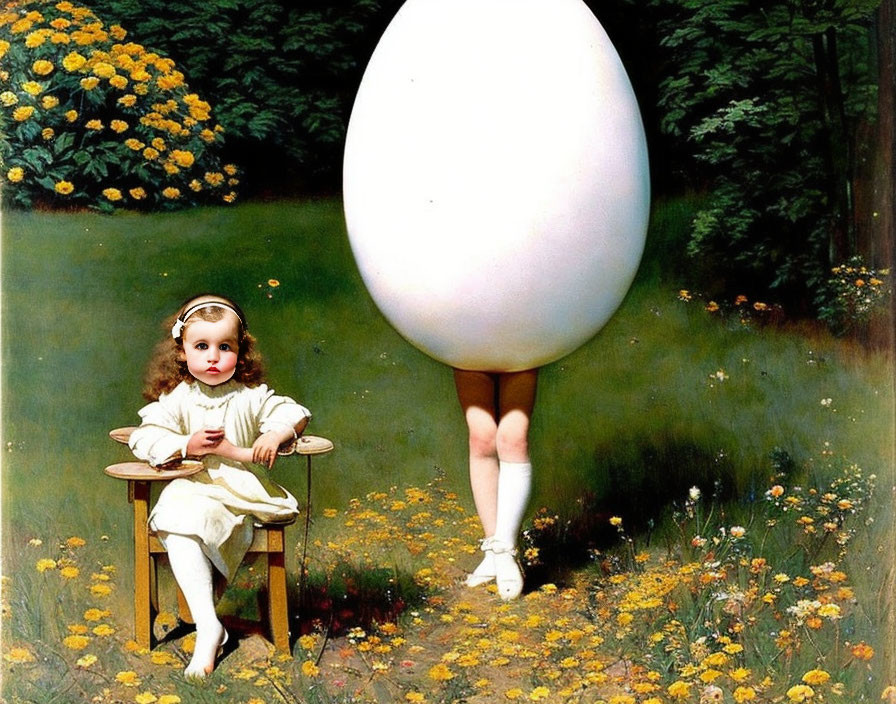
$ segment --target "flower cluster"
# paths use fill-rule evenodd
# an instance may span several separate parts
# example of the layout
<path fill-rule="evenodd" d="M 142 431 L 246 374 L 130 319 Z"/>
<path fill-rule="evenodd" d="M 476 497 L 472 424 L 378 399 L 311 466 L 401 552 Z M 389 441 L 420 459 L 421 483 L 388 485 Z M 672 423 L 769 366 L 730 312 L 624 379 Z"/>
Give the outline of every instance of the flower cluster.
<path fill-rule="evenodd" d="M 782 318 L 784 313 L 782 306 L 757 300 L 752 301 L 745 295 L 741 294 L 729 301 L 716 300 L 686 289 L 677 292 L 677 299 L 685 303 L 690 303 L 696 300 L 702 303 L 704 310 L 709 313 L 727 319 L 737 320 L 742 327 L 757 323 L 768 323 Z"/>
<path fill-rule="evenodd" d="M 202 202 L 232 202 L 237 198 L 238 170 L 233 164 L 222 164 L 219 154 L 223 143 L 223 128 L 212 120 L 211 106 L 191 90 L 173 61 L 126 40 L 127 32 L 118 25 L 107 26 L 88 9 L 70 2 L 21 1 L 9 3 L 0 15 L 0 125 L 4 136 L 0 144 L 3 167 L 0 174 L 9 201 L 26 208 L 36 203 L 95 207 L 107 212 L 119 207 L 147 209 L 181 207 Z"/>
<path fill-rule="evenodd" d="M 461 584 L 462 574 L 476 564 L 477 520 L 438 478 L 423 487 L 392 487 L 350 500 L 345 507 L 323 509 L 315 526 L 313 558 L 308 565 L 310 588 L 325 587 L 306 602 L 291 659 L 260 650 L 223 660 L 213 677 L 217 691 L 243 703 L 281 700 L 284 690 L 317 702 L 372 702 L 531 701 L 619 704 L 846 702 L 876 698 L 866 672 L 878 656 L 855 615 L 858 600 L 844 561 L 812 552 L 769 549 L 778 542 L 793 546 L 792 534 L 824 543 L 824 531 L 807 532 L 797 518 L 809 515 L 837 521 L 839 534 L 858 520 L 871 495 L 874 482 L 851 463 L 816 468 L 829 479 L 816 489 L 772 483 L 750 521 L 731 522 L 697 486 L 689 490 L 675 519 L 684 539 L 679 546 L 635 550 L 624 516 L 603 516 L 602 522 L 623 541 L 621 561 L 600 554 L 592 567 L 566 574 L 562 583 L 527 578 L 529 589 L 518 601 L 502 602 L 493 585 L 468 589 Z M 17 688 L 57 660 L 42 662 L 40 652 L 54 647 L 63 654 L 59 663 L 83 691 L 86 700 L 175 704 L 192 700 L 192 686 L 177 677 L 193 645 L 192 637 L 145 652 L 129 640 L 129 616 L 118 626 L 114 567 L 100 554 L 85 553 L 94 545 L 74 535 L 49 552 L 41 539 L 32 539 L 23 553 L 4 646 L 4 677 Z M 569 531 L 569 523 L 542 508 L 527 530 L 545 536 Z M 58 632 L 43 643 L 28 626 L 28 617 L 48 628 L 58 621 Z M 177 623 L 174 615 L 163 611 L 156 620 L 155 629 L 169 630 Z M 370 610 L 378 591 L 388 597 L 389 609 Z M 352 611 L 361 601 L 369 605 L 367 612 Z"/>
<path fill-rule="evenodd" d="M 822 295 L 819 300 L 819 317 L 830 325 L 836 333 L 845 334 L 852 332 L 868 323 L 876 312 L 882 309 L 891 292 L 887 281 L 889 274 L 889 269 L 876 270 L 866 266 L 862 257 L 856 255 L 843 264 L 832 268 Z"/>

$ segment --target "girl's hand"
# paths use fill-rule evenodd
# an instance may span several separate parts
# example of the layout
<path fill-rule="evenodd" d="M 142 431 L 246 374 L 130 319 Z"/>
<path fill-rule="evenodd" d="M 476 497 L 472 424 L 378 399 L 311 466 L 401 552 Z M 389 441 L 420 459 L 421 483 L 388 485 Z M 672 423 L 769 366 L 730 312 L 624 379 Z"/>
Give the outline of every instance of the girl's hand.
<path fill-rule="evenodd" d="M 214 453 L 224 439 L 224 429 L 210 429 L 206 428 L 198 431 L 191 436 L 188 442 L 186 450 L 188 456 L 199 457 Z"/>
<path fill-rule="evenodd" d="M 252 461 L 266 466 L 272 468 L 278 455 L 277 452 L 281 442 L 281 434 L 274 431 L 270 431 L 258 437 L 254 443 L 252 449 Z"/>

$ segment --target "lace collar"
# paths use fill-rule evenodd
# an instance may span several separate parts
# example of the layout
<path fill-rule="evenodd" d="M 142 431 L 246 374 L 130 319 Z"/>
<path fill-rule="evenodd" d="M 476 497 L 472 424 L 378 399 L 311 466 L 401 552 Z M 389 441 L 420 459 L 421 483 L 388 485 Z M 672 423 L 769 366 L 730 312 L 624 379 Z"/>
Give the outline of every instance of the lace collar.
<path fill-rule="evenodd" d="M 232 397 L 236 395 L 243 386 L 238 382 L 231 380 L 219 385 L 211 386 L 195 379 L 190 386 L 189 392 L 192 402 L 203 408 L 218 408 L 228 403 Z"/>

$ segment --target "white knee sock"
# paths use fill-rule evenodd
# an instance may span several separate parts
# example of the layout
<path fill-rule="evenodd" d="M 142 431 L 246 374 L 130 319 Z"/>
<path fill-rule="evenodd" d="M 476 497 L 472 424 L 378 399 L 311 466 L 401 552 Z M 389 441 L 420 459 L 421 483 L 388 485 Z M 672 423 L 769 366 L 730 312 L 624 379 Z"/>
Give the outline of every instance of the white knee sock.
<path fill-rule="evenodd" d="M 530 495 L 531 489 L 532 467 L 530 462 L 510 462 L 500 461 L 499 468 L 496 525 L 494 539 L 508 546 L 515 546 Z"/>
<path fill-rule="evenodd" d="M 218 648 L 224 636 L 224 630 L 215 612 L 211 563 L 202 551 L 199 541 L 191 537 L 167 533 L 165 537 L 165 545 L 172 571 L 189 607 L 196 625 L 196 641 L 193 657 L 185 672 L 189 676 L 205 677 L 213 668 Z"/>

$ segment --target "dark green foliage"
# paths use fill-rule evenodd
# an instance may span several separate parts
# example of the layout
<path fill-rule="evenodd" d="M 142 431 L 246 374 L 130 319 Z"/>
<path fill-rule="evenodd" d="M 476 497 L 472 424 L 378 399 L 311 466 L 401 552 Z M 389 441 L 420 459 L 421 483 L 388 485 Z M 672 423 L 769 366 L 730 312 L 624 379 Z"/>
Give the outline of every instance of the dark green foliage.
<path fill-rule="evenodd" d="M 872 47 L 868 28 L 877 0 L 767 3 L 732 0 L 653 0 L 666 53 L 666 74 L 661 83 L 661 128 L 697 161 L 687 168 L 696 185 L 708 184 L 710 199 L 694 220 L 689 249 L 717 278 L 716 295 L 769 291 L 796 308 L 807 308 L 825 284 L 831 266 L 855 253 L 853 186 L 857 161 L 857 128 L 873 115 L 875 90 L 870 64 Z"/>
<path fill-rule="evenodd" d="M 246 169 L 250 188 L 276 191 L 290 187 L 335 187 L 338 183 L 344 134 L 357 85 L 373 47 L 399 5 L 399 0 L 308 0 L 295 4 L 262 0 L 211 0 L 207 2 L 171 3 L 160 0 L 97 0 L 91 5 L 129 28 L 134 40 L 174 58 L 198 92 L 214 97 L 216 117 L 226 129 L 228 156 Z"/>

